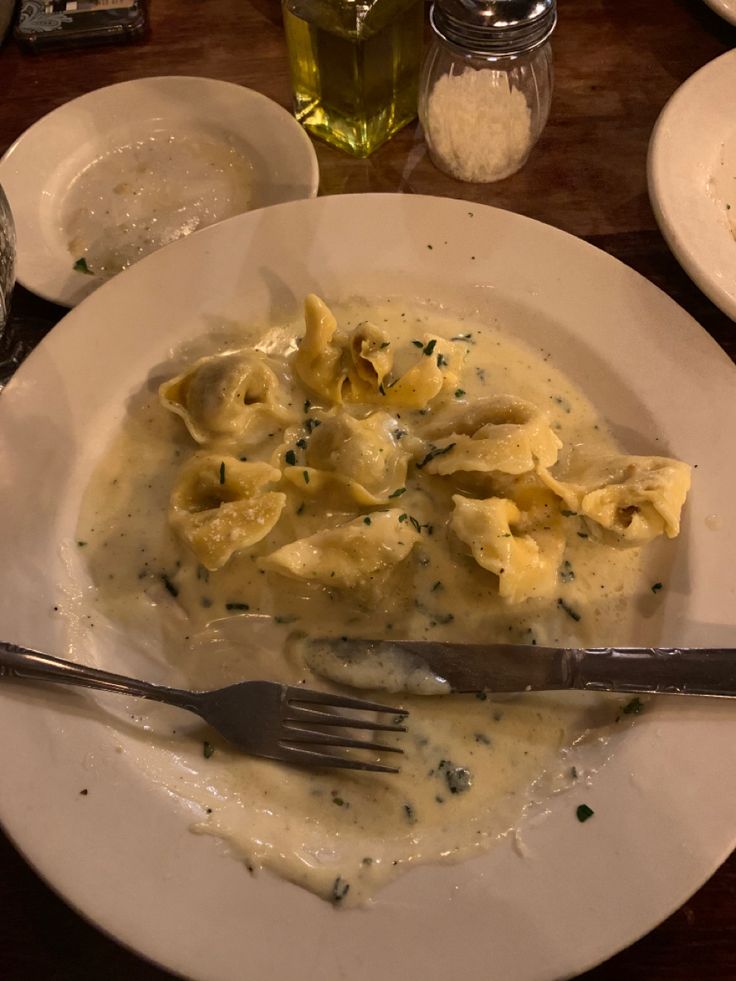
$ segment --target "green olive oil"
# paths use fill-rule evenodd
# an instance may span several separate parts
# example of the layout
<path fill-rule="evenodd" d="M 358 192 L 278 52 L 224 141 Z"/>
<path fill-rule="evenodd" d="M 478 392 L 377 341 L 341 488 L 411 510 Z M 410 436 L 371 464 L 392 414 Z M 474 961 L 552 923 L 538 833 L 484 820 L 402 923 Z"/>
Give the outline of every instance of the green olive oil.
<path fill-rule="evenodd" d="M 366 157 L 416 116 L 423 29 L 424 0 L 374 0 L 373 4 L 351 0 L 283 0 L 283 12 L 294 94 L 296 117 L 308 131 L 333 145 L 358 157 Z"/>

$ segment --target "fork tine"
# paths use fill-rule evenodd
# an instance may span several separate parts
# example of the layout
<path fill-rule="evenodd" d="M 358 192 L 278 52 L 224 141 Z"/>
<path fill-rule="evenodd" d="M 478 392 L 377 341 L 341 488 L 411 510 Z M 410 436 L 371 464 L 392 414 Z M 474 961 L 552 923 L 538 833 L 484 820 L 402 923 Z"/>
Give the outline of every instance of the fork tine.
<path fill-rule="evenodd" d="M 345 748 L 370 749 L 383 752 L 403 753 L 403 750 L 398 747 L 372 742 L 367 740 L 353 739 L 330 733 L 323 733 L 307 729 L 285 726 L 280 740 L 280 744 L 288 743 L 330 745 Z"/>
<path fill-rule="evenodd" d="M 286 746 L 281 746 L 279 756 L 273 758 L 280 759 L 286 762 L 322 767 L 344 768 L 375 772 L 392 773 L 399 773 L 398 768 L 380 764 L 351 759 L 351 758 Z"/>
<path fill-rule="evenodd" d="M 303 721 L 326 726 L 339 726 L 348 728 L 393 732 L 407 732 L 404 726 L 345 716 L 340 714 L 320 711 L 298 706 L 289 706 L 282 717 L 284 722 L 296 722 Z"/>
<path fill-rule="evenodd" d="M 310 703 L 327 707 L 352 708 L 359 710 L 380 712 L 406 716 L 410 715 L 408 710 L 389 706 L 360 699 L 328 693 L 288 686 L 286 690 L 286 697 L 287 703 Z"/>

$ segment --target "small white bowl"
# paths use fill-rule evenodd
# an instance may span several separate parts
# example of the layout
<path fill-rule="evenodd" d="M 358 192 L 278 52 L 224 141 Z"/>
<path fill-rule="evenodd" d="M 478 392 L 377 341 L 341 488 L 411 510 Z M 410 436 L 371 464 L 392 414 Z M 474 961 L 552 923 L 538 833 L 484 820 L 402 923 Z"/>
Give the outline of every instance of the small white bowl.
<path fill-rule="evenodd" d="M 733 109 L 736 90 L 736 49 L 710 62 L 688 79 L 674 94 L 664 108 L 653 130 L 648 154 L 648 183 L 650 199 L 658 224 L 671 249 L 687 273 L 706 295 L 730 318 L 736 320 L 736 114 Z"/>
<path fill-rule="evenodd" d="M 155 247 L 188 232 L 189 226 L 203 227 L 236 212 L 316 196 L 319 179 L 316 153 L 306 133 L 286 110 L 259 93 L 232 83 L 200 77 L 169 76 L 132 80 L 93 91 L 63 105 L 36 122 L 9 149 L 0 162 L 0 183 L 5 189 L 17 226 L 17 280 L 26 288 L 51 301 L 72 306 L 94 291 L 106 278 L 81 272 L 74 264 L 87 253 L 88 236 L 74 235 L 69 214 L 81 214 L 87 230 L 115 244 L 121 218 L 129 204 L 133 222 L 142 222 L 146 206 L 162 199 L 169 212 L 152 231 Z M 151 162 L 150 181 L 138 199 L 120 197 L 120 190 L 134 171 L 139 147 Z M 230 180 L 233 194 L 213 206 L 207 199 L 208 174 L 219 174 L 221 188 Z M 182 177 L 179 185 L 165 158 L 166 143 L 172 140 Z M 181 228 L 177 228 L 177 186 L 188 189 L 181 207 Z M 191 217 L 194 197 L 203 216 Z M 168 234 L 158 231 L 168 221 Z M 197 196 L 192 185 L 205 192 Z M 248 184 L 249 194 L 240 193 Z"/>

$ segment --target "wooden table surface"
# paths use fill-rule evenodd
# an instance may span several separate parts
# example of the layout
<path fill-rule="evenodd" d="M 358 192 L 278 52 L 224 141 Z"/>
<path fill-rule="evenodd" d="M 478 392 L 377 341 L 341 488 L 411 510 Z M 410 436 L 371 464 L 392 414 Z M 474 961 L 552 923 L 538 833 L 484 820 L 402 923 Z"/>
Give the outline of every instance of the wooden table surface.
<path fill-rule="evenodd" d="M 417 125 L 410 125 L 367 161 L 356 160 L 318 143 L 322 194 L 370 191 L 434 194 L 501 206 L 557 226 L 600 247 L 642 273 L 682 305 L 736 360 L 736 326 L 704 297 L 681 270 L 660 235 L 648 201 L 645 166 L 649 136 L 657 115 L 674 90 L 699 67 L 736 45 L 736 30 L 713 14 L 701 0 L 559 0 L 559 25 L 554 38 L 556 85 L 551 119 L 527 166 L 519 173 L 497 185 L 464 185 L 442 175 L 428 161 Z M 26 55 L 9 39 L 0 50 L 0 153 L 39 117 L 70 99 L 95 88 L 136 77 L 169 74 L 201 75 L 242 83 L 289 107 L 290 92 L 279 4 L 273 0 L 150 0 L 150 35 L 139 45 Z M 136 979 L 152 981 L 170 976 L 118 946 L 72 912 L 35 875 L 5 837 L 0 836 L 0 979 L 23 979 Z M 729 981 L 736 978 L 736 857 L 732 857 L 694 897 L 651 934 L 585 976 L 588 981 L 653 981 Z M 11 333 L 27 345 L 35 343 L 65 312 L 18 288 L 13 305 Z"/>

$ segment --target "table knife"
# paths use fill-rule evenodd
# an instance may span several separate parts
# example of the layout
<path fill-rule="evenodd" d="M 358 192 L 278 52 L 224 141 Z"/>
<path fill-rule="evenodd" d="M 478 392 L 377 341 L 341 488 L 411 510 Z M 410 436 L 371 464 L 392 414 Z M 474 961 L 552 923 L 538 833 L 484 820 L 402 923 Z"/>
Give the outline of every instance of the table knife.
<path fill-rule="evenodd" d="M 313 669 L 343 683 L 358 687 L 429 694 L 484 691 L 501 693 L 570 690 L 736 697 L 736 649 L 607 647 L 583 649 L 502 644 L 475 645 L 405 640 L 376 640 L 342 637 L 309 639 L 307 661 Z M 381 670 L 365 671 L 372 662 Z M 386 680 L 384 684 L 378 684 L 382 675 Z"/>

